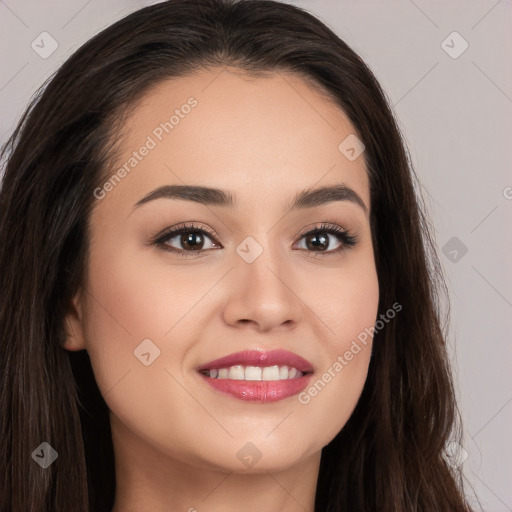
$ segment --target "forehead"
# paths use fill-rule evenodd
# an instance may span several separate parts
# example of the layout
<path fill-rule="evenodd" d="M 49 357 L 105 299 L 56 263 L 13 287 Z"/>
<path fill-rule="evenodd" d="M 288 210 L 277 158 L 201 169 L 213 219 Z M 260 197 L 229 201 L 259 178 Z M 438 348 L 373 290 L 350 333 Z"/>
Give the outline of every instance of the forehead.
<path fill-rule="evenodd" d="M 170 79 L 151 87 L 130 110 L 126 118 L 119 154 L 111 173 L 135 158 L 128 167 L 129 175 L 111 196 L 121 197 L 121 192 L 140 195 L 151 188 L 165 184 L 198 184 L 232 190 L 239 190 L 246 202 L 263 194 L 279 197 L 298 190 L 342 182 L 355 189 L 369 208 L 369 190 L 364 155 L 351 162 L 338 148 L 346 138 L 355 134 L 355 129 L 341 109 L 334 104 L 319 87 L 291 73 L 277 72 L 254 76 L 233 68 L 201 70 L 185 77 Z M 143 157 L 136 155 L 145 146 L 150 148 Z"/>

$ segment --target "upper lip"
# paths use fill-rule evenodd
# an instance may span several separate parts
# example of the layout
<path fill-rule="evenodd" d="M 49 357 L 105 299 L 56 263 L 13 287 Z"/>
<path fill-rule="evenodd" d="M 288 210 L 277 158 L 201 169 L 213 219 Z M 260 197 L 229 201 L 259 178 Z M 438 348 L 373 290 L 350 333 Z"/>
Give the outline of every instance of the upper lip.
<path fill-rule="evenodd" d="M 257 350 L 247 350 L 234 353 L 209 362 L 202 365 L 197 368 L 198 371 L 214 369 L 227 368 L 237 365 L 248 366 L 257 366 L 261 367 L 279 365 L 293 367 L 304 373 L 309 373 L 313 372 L 313 367 L 310 362 L 298 355 L 290 351 L 283 349 L 269 350 L 271 351 Z"/>

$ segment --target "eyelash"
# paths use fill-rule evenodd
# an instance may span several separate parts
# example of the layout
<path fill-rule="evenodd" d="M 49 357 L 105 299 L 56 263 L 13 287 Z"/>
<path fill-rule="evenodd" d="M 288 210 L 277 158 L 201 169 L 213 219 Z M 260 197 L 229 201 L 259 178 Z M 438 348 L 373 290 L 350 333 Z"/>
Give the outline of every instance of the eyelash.
<path fill-rule="evenodd" d="M 217 239 L 218 235 L 214 232 L 191 223 L 175 228 L 168 228 L 154 239 L 150 244 L 159 247 L 164 250 L 186 256 L 192 256 L 211 249 L 202 249 L 195 251 L 188 251 L 165 245 L 169 240 L 183 233 L 205 234 L 212 238 L 214 243 L 218 245 Z M 351 248 L 359 241 L 356 235 L 338 225 L 325 222 L 319 226 L 301 235 L 300 239 L 310 235 L 321 234 L 331 234 L 337 237 L 342 243 L 340 247 L 336 249 L 328 251 L 318 251 L 303 249 L 300 250 L 312 253 L 316 255 L 323 256 L 338 254 Z"/>

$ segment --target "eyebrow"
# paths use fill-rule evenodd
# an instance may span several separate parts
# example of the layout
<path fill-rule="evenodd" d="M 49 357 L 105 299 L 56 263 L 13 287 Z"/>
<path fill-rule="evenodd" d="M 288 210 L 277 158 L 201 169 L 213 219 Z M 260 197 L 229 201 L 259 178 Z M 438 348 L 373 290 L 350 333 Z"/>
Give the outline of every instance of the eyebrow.
<path fill-rule="evenodd" d="M 150 192 L 135 204 L 134 209 L 153 200 L 164 198 L 169 199 L 176 199 L 192 201 L 207 205 L 227 207 L 232 209 L 236 209 L 237 203 L 235 196 L 227 190 L 203 186 L 187 185 L 167 185 L 158 188 Z M 314 207 L 337 201 L 346 201 L 351 202 L 361 207 L 368 216 L 368 209 L 364 202 L 361 198 L 355 191 L 344 184 L 340 183 L 332 186 L 327 186 L 315 189 L 306 189 L 295 195 L 289 207 L 290 211 Z"/>

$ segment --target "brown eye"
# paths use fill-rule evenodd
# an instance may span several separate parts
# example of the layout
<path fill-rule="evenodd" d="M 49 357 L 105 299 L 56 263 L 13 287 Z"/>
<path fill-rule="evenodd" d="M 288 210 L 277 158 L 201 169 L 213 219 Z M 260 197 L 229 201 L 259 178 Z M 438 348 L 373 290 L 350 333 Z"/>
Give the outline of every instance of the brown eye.
<path fill-rule="evenodd" d="M 215 234 L 208 231 L 193 224 L 180 226 L 176 228 L 169 228 L 156 239 L 153 244 L 161 247 L 165 250 L 185 255 L 195 255 L 207 250 L 222 248 L 220 244 L 217 243 Z M 307 232 L 300 237 L 302 243 L 303 239 L 306 245 L 300 248 L 315 255 L 329 255 L 336 254 L 348 249 L 357 243 L 357 237 L 353 235 L 347 230 L 337 225 L 325 223 L 323 225 Z M 336 240 L 340 243 L 334 248 L 329 248 L 334 245 Z"/>
<path fill-rule="evenodd" d="M 171 228 L 167 229 L 164 233 L 155 240 L 154 244 L 160 246 L 166 250 L 183 254 L 188 255 L 192 253 L 197 253 L 214 248 L 220 247 L 215 241 L 215 236 L 205 230 L 194 225 L 187 225 L 175 229 Z M 210 244 L 208 247 L 208 240 L 210 240 Z"/>
<path fill-rule="evenodd" d="M 312 234 L 305 237 L 307 249 L 314 251 L 326 251 L 330 243 L 329 239 L 330 235 L 325 233 L 321 233 L 317 232 Z"/>
<path fill-rule="evenodd" d="M 205 241 L 203 235 L 199 232 L 190 232 L 179 235 L 179 242 L 185 249 L 200 250 L 202 249 Z"/>
<path fill-rule="evenodd" d="M 301 241 L 305 240 L 305 250 L 322 255 L 335 254 L 348 249 L 356 244 L 357 240 L 356 236 L 351 234 L 348 230 L 336 225 L 325 224 L 308 232 L 301 236 Z M 329 246 L 333 244 L 332 240 L 333 238 L 338 240 L 341 244 L 337 247 L 329 250 Z"/>

